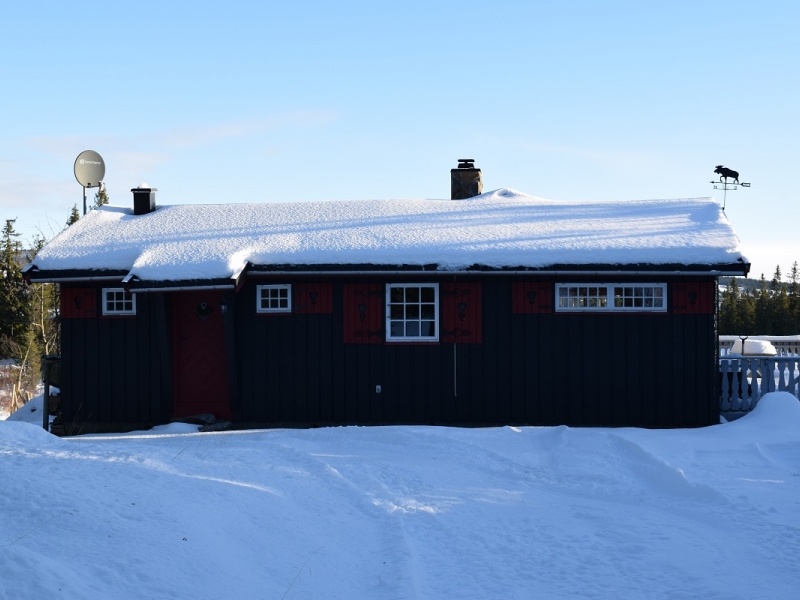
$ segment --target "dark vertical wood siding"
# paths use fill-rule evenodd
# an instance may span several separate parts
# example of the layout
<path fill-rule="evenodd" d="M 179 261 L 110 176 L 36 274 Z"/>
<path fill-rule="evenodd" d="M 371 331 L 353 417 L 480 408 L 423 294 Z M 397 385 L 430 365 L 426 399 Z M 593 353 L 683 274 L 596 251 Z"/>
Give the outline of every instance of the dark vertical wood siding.
<path fill-rule="evenodd" d="M 166 320 L 159 312 L 165 306 L 161 294 L 139 294 L 137 298 L 137 315 L 130 317 L 101 317 L 99 309 L 93 317 L 62 319 L 62 413 L 68 434 L 92 431 L 111 431 L 145 427 L 164 422 L 171 414 L 171 375 L 169 367 L 169 356 L 163 356 L 168 347 L 164 339 Z M 95 306 L 99 305 L 101 288 L 73 287 L 62 283 L 62 298 L 93 297 Z"/>
<path fill-rule="evenodd" d="M 657 427 L 696 426 L 717 423 L 714 361 L 716 342 L 713 314 L 638 313 L 558 313 L 553 310 L 553 281 L 525 281 L 518 277 L 491 276 L 454 282 L 439 279 L 443 342 L 424 345 L 385 343 L 383 323 L 386 283 L 417 282 L 419 278 L 376 277 L 372 283 L 341 278 L 331 282 L 333 312 L 328 314 L 296 314 L 280 319 L 255 318 L 250 296 L 255 293 L 254 283 L 245 286 L 238 295 L 241 316 L 238 330 L 243 336 L 239 353 L 244 422 L 275 425 L 376 424 L 421 424 L 488 425 L 511 424 L 640 426 Z M 459 315 L 455 295 L 447 295 L 453 289 L 478 290 L 480 343 L 455 343 L 444 332 Z M 713 298 L 714 280 L 681 280 L 650 278 L 654 282 L 710 285 Z M 526 306 L 529 290 L 538 292 L 534 306 Z M 354 336 L 357 331 L 373 332 L 380 328 L 381 334 Z M 368 305 L 359 313 L 358 304 Z"/>
<path fill-rule="evenodd" d="M 388 277 L 266 278 L 257 281 L 292 284 L 296 305 L 301 294 L 317 290 L 320 307 L 300 308 L 289 315 L 256 315 L 256 280 L 248 280 L 240 290 L 225 297 L 231 312 L 226 322 L 229 366 L 233 375 L 231 404 L 237 422 L 271 426 L 305 426 L 339 424 L 449 424 L 454 425 L 557 424 L 664 427 L 709 425 L 718 421 L 716 386 L 716 281 L 712 278 L 652 278 L 647 281 L 669 283 L 667 313 L 561 313 L 553 311 L 553 281 L 502 275 L 449 277 L 428 276 L 425 280 L 440 283 L 440 325 L 443 330 L 461 321 L 455 289 L 468 291 L 464 320 L 480 337 L 476 343 L 452 343 L 456 338 L 442 335 L 440 343 L 416 344 L 386 343 L 384 330 L 385 284 L 419 282 L 419 278 Z M 63 319 L 63 402 L 68 431 L 127 428 L 169 420 L 172 408 L 169 305 L 173 294 L 138 294 L 136 317 Z M 703 310 L 673 310 L 693 290 Z M 712 312 L 706 312 L 708 296 L 712 299 Z M 538 292 L 532 304 L 527 292 Z"/>

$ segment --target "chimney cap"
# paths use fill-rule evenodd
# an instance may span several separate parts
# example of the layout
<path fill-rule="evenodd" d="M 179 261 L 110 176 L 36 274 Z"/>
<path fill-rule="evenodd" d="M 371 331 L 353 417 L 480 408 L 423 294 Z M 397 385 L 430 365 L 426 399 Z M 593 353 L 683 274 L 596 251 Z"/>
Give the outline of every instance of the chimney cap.
<path fill-rule="evenodd" d="M 460 169 L 475 169 L 474 164 L 475 160 L 470 158 L 462 158 L 457 160 L 459 161 L 458 167 Z"/>
<path fill-rule="evenodd" d="M 140 185 L 135 188 L 131 188 L 131 192 L 143 191 L 158 191 L 158 189 L 156 188 L 152 188 L 146 183 L 141 183 Z"/>

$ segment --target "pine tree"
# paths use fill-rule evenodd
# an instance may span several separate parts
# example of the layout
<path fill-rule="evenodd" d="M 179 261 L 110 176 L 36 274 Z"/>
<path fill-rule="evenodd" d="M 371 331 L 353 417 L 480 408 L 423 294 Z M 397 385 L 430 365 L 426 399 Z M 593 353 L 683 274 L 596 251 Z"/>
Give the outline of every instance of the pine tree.
<path fill-rule="evenodd" d="M 14 223 L 16 219 L 8 219 L 2 233 L 0 253 L 0 339 L 4 339 L 12 346 L 23 347 L 30 325 L 29 289 L 23 277 L 19 261 L 22 250 L 21 245 L 17 239 L 20 235 L 14 231 Z M 12 351 L 8 350 L 4 354 L 8 354 Z M 15 356 L 9 357 L 20 358 Z"/>
<path fill-rule="evenodd" d="M 739 320 L 739 312 L 738 307 L 740 294 L 736 278 L 734 277 L 729 285 L 722 295 L 723 296 L 720 308 L 719 317 L 719 333 L 723 335 L 738 335 L 741 330 L 741 324 Z"/>
<path fill-rule="evenodd" d="M 109 197 L 106 190 L 103 185 L 96 193 L 94 199 L 94 205 L 90 208 L 94 209 L 98 208 L 104 205 L 109 205 Z"/>
<path fill-rule="evenodd" d="M 770 290 L 774 296 L 782 287 L 782 275 L 781 270 L 779 265 L 777 265 L 775 272 L 771 281 L 770 282 Z"/>
<path fill-rule="evenodd" d="M 738 305 L 738 315 L 737 320 L 740 325 L 741 330 L 736 335 L 753 335 L 756 333 L 755 324 L 756 303 L 755 290 L 750 294 L 747 290 L 743 290 Z"/>
<path fill-rule="evenodd" d="M 762 272 L 759 282 L 759 289 L 753 293 L 756 297 L 755 302 L 755 334 L 760 335 L 773 335 L 770 305 L 770 297 L 768 291 L 768 284 Z"/>
<path fill-rule="evenodd" d="M 792 266 L 789 276 L 788 298 L 790 330 L 789 335 L 800 334 L 800 271 L 796 260 Z"/>
<path fill-rule="evenodd" d="M 77 208 L 77 204 L 74 204 L 71 210 L 68 218 L 66 222 L 66 227 L 69 227 L 80 219 L 80 214 Z"/>

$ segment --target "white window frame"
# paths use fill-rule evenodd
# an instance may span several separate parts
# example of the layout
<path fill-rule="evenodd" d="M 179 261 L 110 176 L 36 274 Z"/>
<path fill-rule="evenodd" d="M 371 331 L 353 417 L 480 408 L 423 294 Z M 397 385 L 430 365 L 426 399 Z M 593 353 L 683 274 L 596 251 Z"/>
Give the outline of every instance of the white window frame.
<path fill-rule="evenodd" d="M 102 288 L 102 314 L 105 316 L 129 316 L 136 315 L 136 293 L 128 293 L 125 289 L 120 287 L 121 288 Z M 109 309 L 107 305 L 108 301 L 108 294 L 118 294 L 123 293 L 123 298 L 120 300 L 116 298 L 112 300 L 115 304 L 119 302 L 127 303 L 129 301 L 124 296 L 127 292 L 131 299 L 131 308 L 125 309 Z"/>
<path fill-rule="evenodd" d="M 392 283 L 386 285 L 386 342 L 438 342 L 440 329 L 439 308 L 439 283 Z M 430 288 L 434 290 L 433 306 L 434 310 L 433 319 L 422 319 L 422 305 L 429 305 L 431 302 L 422 302 L 421 293 L 419 301 L 415 303 L 420 307 L 418 319 L 408 319 L 406 307 L 416 304 L 406 302 L 404 293 L 404 302 L 392 302 L 392 290 L 409 288 Z M 420 323 L 433 321 L 435 335 L 406 335 L 407 331 L 404 326 L 404 335 L 393 334 L 392 325 L 401 322 L 405 324 L 416 321 Z M 403 317 L 399 318 L 391 309 L 403 306 Z"/>
<path fill-rule="evenodd" d="M 662 313 L 667 311 L 667 283 L 620 283 L 558 283 L 555 287 L 555 312 L 649 312 Z M 602 306 L 602 299 L 606 299 L 605 306 Z M 622 290 L 622 295 L 617 294 L 618 290 Z M 656 305 L 660 298 L 661 306 Z M 601 290 L 605 290 L 605 295 L 601 294 Z"/>
<path fill-rule="evenodd" d="M 267 314 L 268 313 L 292 313 L 292 293 L 291 284 L 269 284 L 267 285 L 258 285 L 256 293 L 256 307 L 257 313 Z M 266 290 L 270 291 L 277 290 L 287 290 L 286 307 L 262 307 L 262 290 Z M 280 301 L 282 298 L 276 298 Z"/>

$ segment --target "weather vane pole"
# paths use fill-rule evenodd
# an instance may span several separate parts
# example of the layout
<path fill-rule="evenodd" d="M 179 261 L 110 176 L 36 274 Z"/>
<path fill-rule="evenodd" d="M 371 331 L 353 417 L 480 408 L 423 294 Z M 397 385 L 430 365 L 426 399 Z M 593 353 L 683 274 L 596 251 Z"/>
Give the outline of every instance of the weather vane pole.
<path fill-rule="evenodd" d="M 714 189 L 721 189 L 724 191 L 723 200 L 723 211 L 726 207 L 726 198 L 728 190 L 736 190 L 740 184 L 743 187 L 749 188 L 751 184 L 739 181 L 739 173 L 722 165 L 717 165 L 713 173 L 719 174 L 719 181 L 712 181 L 709 183 L 713 184 Z M 733 182 L 728 182 L 730 178 Z"/>

